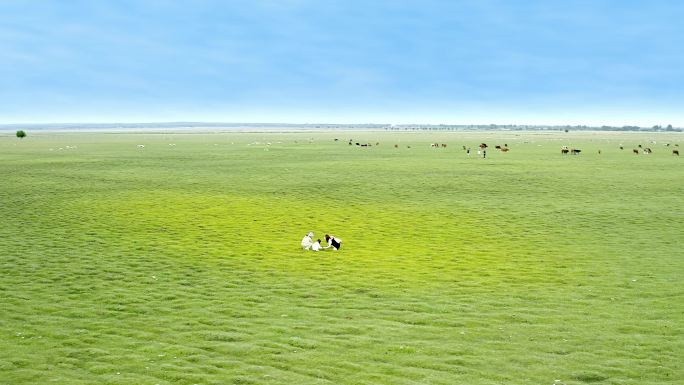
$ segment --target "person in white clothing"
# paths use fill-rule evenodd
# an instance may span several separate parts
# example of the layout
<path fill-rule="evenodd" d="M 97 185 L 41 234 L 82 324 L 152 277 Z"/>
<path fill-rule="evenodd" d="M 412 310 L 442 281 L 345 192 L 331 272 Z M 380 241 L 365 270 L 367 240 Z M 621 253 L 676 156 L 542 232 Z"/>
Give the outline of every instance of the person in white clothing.
<path fill-rule="evenodd" d="M 321 245 L 321 239 L 318 239 L 316 242 L 315 241 L 311 247 L 311 250 L 315 251 L 319 251 L 323 249 L 323 248 Z"/>
<path fill-rule="evenodd" d="M 306 235 L 305 235 L 301 242 L 301 245 L 304 250 L 310 250 L 314 243 L 313 240 L 314 232 L 310 232 Z"/>

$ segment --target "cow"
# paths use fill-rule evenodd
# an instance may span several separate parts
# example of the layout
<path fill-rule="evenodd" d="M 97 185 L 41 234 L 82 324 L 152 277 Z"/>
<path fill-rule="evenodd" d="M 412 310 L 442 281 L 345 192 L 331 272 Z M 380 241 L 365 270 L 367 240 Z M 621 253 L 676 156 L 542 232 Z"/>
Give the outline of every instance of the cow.
<path fill-rule="evenodd" d="M 378 142 L 376 142 L 376 146 L 379 146 L 381 144 Z"/>
<path fill-rule="evenodd" d="M 479 145 L 480 149 L 484 149 L 488 148 L 487 144 L 486 143 L 482 143 Z"/>
<path fill-rule="evenodd" d="M 677 149 L 673 149 L 672 152 L 673 155 L 675 155 L 679 156 L 679 151 Z"/>
<path fill-rule="evenodd" d="M 620 145 L 619 148 L 620 150 L 624 150 L 624 149 L 623 145 Z"/>
<path fill-rule="evenodd" d="M 651 154 L 652 152 L 653 151 L 649 148 L 644 148 L 643 152 L 645 153 L 643 154 Z"/>
<path fill-rule="evenodd" d="M 567 154 L 569 153 L 569 149 L 565 148 L 562 148 L 561 150 L 561 154 Z"/>
<path fill-rule="evenodd" d="M 503 152 L 508 152 L 509 150 L 509 148 L 505 147 L 503 148 L 501 148 L 500 151 Z"/>
<path fill-rule="evenodd" d="M 464 151 L 466 151 L 466 147 L 464 144 L 462 147 Z"/>
<path fill-rule="evenodd" d="M 447 148 L 447 144 L 441 144 L 442 149 L 443 148 Z"/>
<path fill-rule="evenodd" d="M 394 148 L 398 148 L 399 147 L 397 143 L 396 145 L 395 143 Z"/>
<path fill-rule="evenodd" d="M 576 155 L 580 154 L 581 150 L 579 149 L 573 149 L 575 148 L 571 149 L 571 153 L 572 155 Z"/>
<path fill-rule="evenodd" d="M 638 148 L 642 148 L 642 145 L 640 144 L 639 143 Z"/>
<path fill-rule="evenodd" d="M 496 144 L 495 149 L 497 149 L 501 150 L 503 148 L 499 145 L 497 145 Z"/>
<path fill-rule="evenodd" d="M 633 149 L 633 153 L 636 155 L 640 154 L 639 153 L 638 149 Z"/>

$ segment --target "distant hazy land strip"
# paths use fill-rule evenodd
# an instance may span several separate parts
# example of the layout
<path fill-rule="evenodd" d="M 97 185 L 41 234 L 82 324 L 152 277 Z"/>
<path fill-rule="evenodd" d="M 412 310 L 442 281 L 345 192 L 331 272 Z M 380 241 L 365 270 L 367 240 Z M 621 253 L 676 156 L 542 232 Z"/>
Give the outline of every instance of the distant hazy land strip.
<path fill-rule="evenodd" d="M 569 130 L 596 131 L 629 131 L 652 132 L 684 132 L 683 128 L 679 127 L 655 125 L 651 127 L 629 126 L 618 127 L 614 126 L 558 125 L 537 125 L 465 124 L 460 125 L 410 124 L 357 124 L 309 123 L 303 124 L 281 123 L 221 123 L 191 122 L 162 122 L 160 123 L 86 123 L 0 124 L 0 132 L 11 132 L 15 130 L 26 130 L 44 132 L 88 132 L 92 131 L 105 132 L 138 131 L 191 131 L 195 132 L 214 131 L 244 131 L 248 132 L 263 131 L 306 131 L 329 130 L 375 130 L 398 131 L 453 131 L 482 130 Z"/>

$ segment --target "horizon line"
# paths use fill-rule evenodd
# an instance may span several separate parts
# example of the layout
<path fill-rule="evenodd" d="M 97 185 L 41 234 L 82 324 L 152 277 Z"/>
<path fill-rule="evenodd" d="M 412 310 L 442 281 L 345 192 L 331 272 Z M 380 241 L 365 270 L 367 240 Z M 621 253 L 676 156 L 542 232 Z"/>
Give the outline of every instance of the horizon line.
<path fill-rule="evenodd" d="M 108 126 L 130 126 L 135 125 L 139 126 L 152 125 L 207 125 L 216 126 L 220 125 L 237 126 L 243 125 L 250 126 L 276 126 L 280 125 L 289 126 L 343 126 L 347 127 L 352 126 L 378 126 L 389 127 L 426 126 L 437 127 L 441 126 L 462 127 L 473 126 L 482 127 L 486 126 L 503 127 L 552 127 L 599 128 L 603 127 L 626 128 L 630 127 L 639 128 L 671 128 L 673 129 L 684 128 L 673 125 L 663 125 L 657 124 L 652 126 L 648 126 L 636 124 L 631 125 L 597 124 L 573 124 L 569 123 L 561 124 L 557 123 L 551 124 L 529 123 L 417 123 L 361 122 L 346 123 L 326 122 L 241 122 L 219 121 L 140 121 L 136 122 L 88 121 L 55 121 L 53 122 L 18 122 L 0 123 L 0 127 L 19 126 L 52 126 L 56 125 L 75 126 L 93 126 L 97 125 Z"/>

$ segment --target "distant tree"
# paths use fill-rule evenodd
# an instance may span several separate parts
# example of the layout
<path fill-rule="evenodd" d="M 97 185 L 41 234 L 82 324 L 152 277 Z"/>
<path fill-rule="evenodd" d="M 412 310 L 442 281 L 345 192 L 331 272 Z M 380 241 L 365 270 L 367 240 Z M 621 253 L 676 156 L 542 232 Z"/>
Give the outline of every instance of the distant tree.
<path fill-rule="evenodd" d="M 668 131 L 673 131 L 673 128 L 671 124 L 669 124 L 666 129 Z"/>
<path fill-rule="evenodd" d="M 16 136 L 21 139 L 22 139 L 27 136 L 26 132 L 22 130 L 18 130 L 16 133 Z"/>

